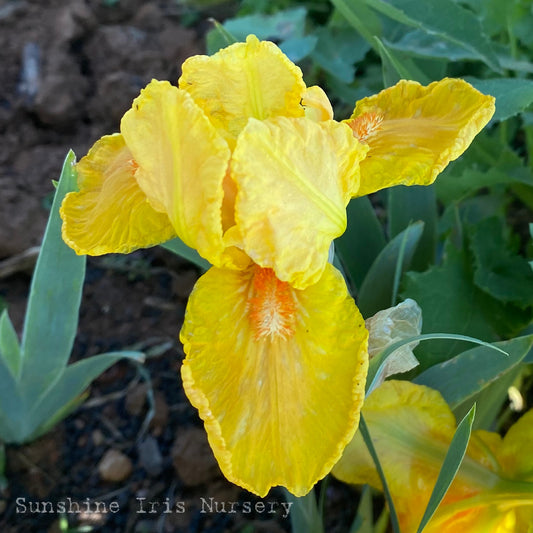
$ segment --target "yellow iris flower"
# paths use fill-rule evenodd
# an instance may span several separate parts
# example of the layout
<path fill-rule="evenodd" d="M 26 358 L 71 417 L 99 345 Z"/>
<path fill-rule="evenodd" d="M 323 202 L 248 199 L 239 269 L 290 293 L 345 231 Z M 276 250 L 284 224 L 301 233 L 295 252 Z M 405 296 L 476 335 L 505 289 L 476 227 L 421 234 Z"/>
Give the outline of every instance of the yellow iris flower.
<path fill-rule="evenodd" d="M 367 330 L 340 273 L 327 262 L 330 245 L 346 228 L 346 206 L 351 198 L 364 193 L 397 183 L 427 183 L 466 147 L 494 112 L 493 98 L 482 95 L 462 80 L 444 80 L 425 88 L 407 81 L 382 93 L 346 122 L 334 121 L 331 105 L 320 87 L 305 87 L 301 72 L 274 44 L 249 36 L 245 43 L 234 44 L 212 56 L 195 56 L 184 62 L 178 88 L 156 80 L 147 85 L 122 119 L 120 133 L 101 138 L 77 165 L 79 191 L 67 195 L 61 208 L 64 241 L 81 254 L 125 253 L 160 243 L 177 236 L 214 266 L 200 278 L 189 299 L 181 337 L 187 356 L 181 369 L 185 391 L 205 423 L 209 441 L 225 477 L 255 493 L 264 496 L 272 485 L 283 485 L 296 495 L 303 495 L 332 468 L 356 430 L 363 398 L 367 363 Z M 370 153 L 375 162 L 363 166 Z M 376 164 L 382 170 L 375 184 Z M 411 131 L 410 152 L 405 138 Z"/>
<path fill-rule="evenodd" d="M 362 410 L 387 481 L 398 516 L 402 533 L 416 532 L 436 481 L 439 471 L 456 428 L 455 418 L 439 392 L 426 387 L 408 382 L 391 380 L 384 383 L 369 395 Z M 423 531 L 429 533 L 525 533 L 531 530 L 533 522 L 533 457 L 530 444 L 533 437 L 533 409 L 512 426 L 503 439 L 498 434 L 481 430 L 473 430 L 466 455 L 455 479 L 436 512 Z M 331 471 L 336 477 L 348 483 L 365 484 L 381 489 L 381 482 L 361 436 L 357 434 L 346 448 L 343 456 Z"/>

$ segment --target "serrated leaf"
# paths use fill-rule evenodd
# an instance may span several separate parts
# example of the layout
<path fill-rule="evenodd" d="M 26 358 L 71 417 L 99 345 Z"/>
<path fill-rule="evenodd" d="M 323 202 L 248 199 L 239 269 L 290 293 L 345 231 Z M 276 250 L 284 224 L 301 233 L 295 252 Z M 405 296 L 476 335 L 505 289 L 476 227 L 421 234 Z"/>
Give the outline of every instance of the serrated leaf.
<path fill-rule="evenodd" d="M 21 394 L 31 403 L 36 400 L 44 389 L 62 372 L 68 361 L 77 329 L 78 315 L 85 272 L 86 256 L 79 256 L 63 242 L 61 235 L 61 220 L 59 216 L 59 207 L 66 193 L 76 189 L 75 154 L 70 150 L 65 160 L 59 184 L 55 194 L 51 211 L 32 280 L 25 321 L 21 346 L 22 364 L 19 382 L 23 387 Z"/>
<path fill-rule="evenodd" d="M 354 80 L 355 70 L 354 64 L 362 61 L 369 50 L 370 46 L 364 39 L 351 29 L 343 28 L 338 29 L 334 28 L 319 28 L 314 32 L 318 37 L 317 45 L 312 55 L 314 61 L 333 76 L 345 83 L 350 83 Z"/>
<path fill-rule="evenodd" d="M 315 35 L 309 35 L 309 36 L 290 38 L 282 42 L 279 46 L 281 50 L 292 62 L 297 63 L 309 56 L 316 47 L 318 39 Z"/>
<path fill-rule="evenodd" d="M 506 78 L 480 79 L 469 77 L 464 78 L 482 93 L 491 95 L 496 98 L 496 110 L 492 120 L 495 121 L 502 121 L 518 114 L 528 108 L 533 102 L 533 80 L 528 80 L 516 78 Z"/>
<path fill-rule="evenodd" d="M 440 200 L 444 203 L 448 204 L 455 201 L 459 201 L 469 196 L 476 194 L 481 188 L 499 185 L 511 185 L 515 183 L 522 183 L 530 185 L 533 179 L 530 172 L 525 168 L 516 168 L 512 171 L 506 168 L 493 167 L 483 171 L 470 167 L 465 169 L 462 174 L 449 173 L 439 177 L 435 184 L 437 193 Z"/>
<path fill-rule="evenodd" d="M 486 347 L 477 347 L 464 352 L 447 361 L 431 367 L 414 379 L 415 383 L 422 384 L 440 391 L 447 403 L 454 409 L 461 404 L 474 397 L 493 383 L 500 379 L 520 365 L 533 345 L 533 334 L 494 344 L 506 352 L 509 356 L 504 356 Z"/>
<path fill-rule="evenodd" d="M 423 222 L 416 222 L 392 239 L 380 253 L 372 265 L 361 286 L 358 297 L 358 305 L 364 317 L 370 316 L 382 309 L 390 307 L 396 278 L 398 274 L 398 270 L 402 272 L 408 269 L 415 251 L 423 232 Z"/>
<path fill-rule="evenodd" d="M 484 62 L 496 72 L 501 72 L 501 67 L 488 39 L 483 33 L 479 19 L 472 12 L 449 0 L 427 0 L 423 2 L 416 0 L 366 0 L 368 6 L 399 22 L 422 30 L 470 50 L 476 57 Z"/>
<path fill-rule="evenodd" d="M 405 277 L 404 288 L 402 298 L 412 298 L 421 306 L 423 315 L 423 333 L 452 333 L 465 335 L 491 342 L 499 339 L 493 322 L 499 320 L 506 311 L 475 286 L 468 268 L 468 259 L 462 250 L 457 250 L 448 245 L 445 260 L 442 265 L 434 267 L 423 273 L 409 272 Z M 463 343 L 432 341 L 418 347 L 415 354 L 424 368 L 445 360 L 463 350 Z"/>
<path fill-rule="evenodd" d="M 209 262 L 200 256 L 196 250 L 191 248 L 186 245 L 177 237 L 162 244 L 161 245 L 162 247 L 183 258 L 186 259 L 196 265 L 204 271 L 208 270 L 211 266 Z"/>
<path fill-rule="evenodd" d="M 469 412 L 458 425 L 442 465 L 436 482 L 425 511 L 416 533 L 421 533 L 435 512 L 446 493 L 457 473 L 464 457 L 470 438 L 476 410 L 474 405 Z"/>
<path fill-rule="evenodd" d="M 19 341 L 17 334 L 13 326 L 6 310 L 4 310 L 0 316 L 0 358 L 2 358 L 9 369 L 13 377 L 17 379 L 19 374 L 20 368 L 21 355 Z"/>
<path fill-rule="evenodd" d="M 38 404 L 34 405 L 29 414 L 30 424 L 34 431 L 26 435 L 25 439 L 34 439 L 49 429 L 62 418 L 68 415 L 71 410 L 79 403 L 75 400 L 82 394 L 92 381 L 116 362 L 122 359 L 131 359 L 135 361 L 144 361 L 144 354 L 140 352 L 121 351 L 123 352 L 111 352 L 90 357 L 69 365 L 64 371 L 42 396 Z"/>
<path fill-rule="evenodd" d="M 528 262 L 521 256 L 515 254 L 510 251 L 504 239 L 502 223 L 498 218 L 493 217 L 483 220 L 476 225 L 470 228 L 470 243 L 475 262 L 474 282 L 481 289 L 500 301 L 512 303 L 523 309 L 533 306 L 533 273 L 529 267 Z"/>
<path fill-rule="evenodd" d="M 335 248 L 343 266 L 355 286 L 359 287 L 371 266 L 386 244 L 385 238 L 381 224 L 368 197 L 359 197 L 351 200 L 347 207 L 347 228 L 343 235 L 335 240 Z"/>
<path fill-rule="evenodd" d="M 279 11 L 273 14 L 269 15 L 258 13 L 226 20 L 223 25 L 224 29 L 239 40 L 244 40 L 250 34 L 254 34 L 258 39 L 262 40 L 266 39 L 285 40 L 292 38 L 304 36 L 307 11 L 305 7 L 296 7 L 296 8 Z"/>

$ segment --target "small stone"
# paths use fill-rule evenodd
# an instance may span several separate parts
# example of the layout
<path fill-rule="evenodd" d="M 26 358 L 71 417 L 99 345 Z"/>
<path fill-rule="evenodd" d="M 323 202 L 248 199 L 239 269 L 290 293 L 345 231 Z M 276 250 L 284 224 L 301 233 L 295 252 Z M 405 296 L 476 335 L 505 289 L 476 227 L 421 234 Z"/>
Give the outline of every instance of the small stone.
<path fill-rule="evenodd" d="M 186 486 L 197 486 L 221 477 L 220 471 L 217 463 L 209 446 L 205 432 L 201 429 L 197 428 L 191 428 L 179 431 L 171 451 L 173 465 L 180 478 Z"/>
<path fill-rule="evenodd" d="M 130 476 L 133 468 L 131 460 L 126 455 L 119 451 L 114 449 L 109 449 L 104 455 L 98 465 L 98 471 L 101 478 L 103 481 L 118 482 L 123 481 Z"/>
<path fill-rule="evenodd" d="M 160 435 L 166 426 L 168 421 L 169 409 L 164 395 L 156 391 L 154 401 L 154 415 L 150 423 L 150 427 L 153 428 L 155 435 Z"/>
<path fill-rule="evenodd" d="M 103 444 L 105 440 L 105 437 L 102 431 L 98 429 L 95 429 L 92 433 L 92 440 L 95 447 L 99 446 Z"/>
<path fill-rule="evenodd" d="M 126 411 L 133 416 L 139 416 L 142 412 L 144 408 L 146 401 L 146 397 L 147 387 L 145 383 L 141 383 L 132 388 L 126 395 L 125 404 Z"/>
<path fill-rule="evenodd" d="M 149 475 L 155 477 L 161 473 L 163 466 L 163 459 L 156 439 L 149 435 L 138 444 L 139 462 Z"/>

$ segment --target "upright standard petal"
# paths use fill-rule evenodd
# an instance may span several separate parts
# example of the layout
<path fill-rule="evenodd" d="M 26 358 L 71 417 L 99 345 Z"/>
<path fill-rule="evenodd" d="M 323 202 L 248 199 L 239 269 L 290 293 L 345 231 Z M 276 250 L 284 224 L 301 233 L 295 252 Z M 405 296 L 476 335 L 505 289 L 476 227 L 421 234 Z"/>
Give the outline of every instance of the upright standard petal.
<path fill-rule="evenodd" d="M 318 86 L 313 86 L 308 88 L 307 88 L 303 96 L 301 103 L 305 111 L 306 118 L 317 122 L 319 121 L 332 120 L 334 116 L 332 105 L 323 89 Z"/>
<path fill-rule="evenodd" d="M 225 255 L 222 240 L 222 207 L 224 195 L 224 179 L 228 168 L 230 153 L 228 146 L 189 95 L 166 82 L 153 80 L 134 101 L 132 108 L 124 116 L 121 123 L 121 131 L 138 166 L 136 177 L 139 184 L 155 208 L 167 214 L 178 236 L 189 246 L 198 250 L 201 255 L 213 264 L 221 266 L 227 264 L 228 259 Z"/>
<path fill-rule="evenodd" d="M 272 270 L 253 266 L 243 271 L 213 268 L 200 278 L 190 297 L 181 336 L 187 356 L 182 367 L 182 376 L 186 393 L 204 421 L 210 443 L 222 471 L 229 480 L 261 496 L 265 495 L 272 486 L 282 485 L 297 496 L 306 494 L 318 480 L 328 473 L 355 432 L 363 399 L 367 364 L 367 335 L 363 320 L 348 292 L 341 274 L 328 264 L 319 282 L 303 290 L 295 289 L 277 279 Z"/>
<path fill-rule="evenodd" d="M 346 227 L 346 205 L 352 193 L 359 185 L 359 161 L 364 157 L 367 148 L 354 139 L 346 125 L 330 121 L 316 123 L 305 118 L 295 119 L 280 118 L 263 121 L 251 120 L 238 138 L 231 165 L 231 175 L 236 185 L 235 218 L 245 252 L 260 266 L 274 269 L 278 278 L 298 288 L 305 288 L 319 279 L 327 261 L 329 248 L 332 240 L 342 234 Z"/>
<path fill-rule="evenodd" d="M 109 253 L 128 253 L 136 249 L 152 246 L 167 241 L 177 235 L 166 213 L 155 211 L 135 179 L 137 166 L 120 133 L 103 137 L 95 143 L 86 156 L 76 165 L 79 191 L 67 194 L 61 206 L 60 213 L 63 220 L 62 232 L 63 240 L 79 254 L 99 255 Z"/>
<path fill-rule="evenodd" d="M 393 185 L 429 185 L 448 164 L 461 155 L 479 132 L 488 122 L 494 113 L 494 98 L 481 93 L 463 80 L 447 78 L 424 87 L 417 82 L 403 80 L 378 94 L 359 101 L 348 123 L 358 138 L 370 146 L 368 157 L 361 163 L 361 186 L 357 195 L 362 196 Z"/>
<path fill-rule="evenodd" d="M 179 81 L 179 87 L 189 93 L 197 104 L 202 108 L 216 127 L 226 132 L 227 137 L 235 139 L 251 117 L 261 120 L 277 116 L 299 117 L 304 115 L 304 108 L 300 105 L 305 89 L 301 70 L 288 59 L 273 42 L 261 41 L 251 34 L 244 43 L 236 43 L 211 56 L 194 56 L 186 60 L 182 66 L 182 75 Z"/>

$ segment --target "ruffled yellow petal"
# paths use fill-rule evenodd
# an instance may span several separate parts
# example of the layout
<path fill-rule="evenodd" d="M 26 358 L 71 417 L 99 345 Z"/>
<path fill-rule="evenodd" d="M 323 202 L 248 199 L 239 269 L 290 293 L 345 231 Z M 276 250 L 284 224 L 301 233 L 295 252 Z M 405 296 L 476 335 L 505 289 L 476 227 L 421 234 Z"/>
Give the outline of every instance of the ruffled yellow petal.
<path fill-rule="evenodd" d="M 357 194 L 362 196 L 393 185 L 429 185 L 450 162 L 460 156 L 470 144 L 475 136 L 489 121 L 495 110 L 494 97 L 483 95 L 463 80 L 447 78 L 424 87 L 416 82 L 403 80 L 394 86 L 358 102 L 351 118 L 347 121 L 358 138 L 370 146 L 368 156 L 361 164 L 361 186 Z"/>
<path fill-rule="evenodd" d="M 416 485 L 421 492 L 431 491 L 446 451 L 446 445 L 450 442 L 455 430 L 455 419 L 448 406 L 438 391 L 411 382 L 390 380 L 383 383 L 368 396 L 364 403 L 363 414 L 368 425 L 392 493 L 401 494 L 406 488 L 411 486 L 415 475 L 424 474 L 422 478 Z M 357 434 L 346 448 L 342 457 L 332 471 L 335 477 L 349 483 L 368 483 L 379 488 L 381 484 L 375 471 L 374 464 L 367 450 L 361 435 Z M 446 444 L 443 446 L 427 447 L 425 451 L 421 440 Z"/>
<path fill-rule="evenodd" d="M 103 137 L 95 143 L 86 156 L 81 159 L 77 166 L 79 192 L 68 193 L 62 204 L 60 212 L 63 221 L 62 232 L 63 240 L 79 254 L 99 255 L 109 253 L 128 253 L 136 249 L 155 245 L 175 237 L 176 233 L 167 215 L 154 210 L 134 177 L 137 166 L 121 135 L 116 134 Z"/>
<path fill-rule="evenodd" d="M 127 144 L 139 168 L 136 173 L 136 179 L 154 207 L 167 214 L 178 236 L 189 246 L 198 250 L 199 254 L 212 263 L 221 266 L 232 262 L 224 253 L 222 218 L 222 207 L 224 195 L 224 180 L 229 163 L 230 151 L 226 143 L 189 95 L 166 82 L 153 80 L 142 92 L 122 119 L 121 130 Z"/>
<path fill-rule="evenodd" d="M 229 480 L 263 497 L 273 485 L 283 485 L 295 495 L 305 495 L 316 482 L 329 472 L 357 427 L 367 367 L 367 335 L 363 320 L 350 296 L 341 274 L 328 264 L 319 282 L 303 290 L 294 289 L 277 279 L 271 270 L 254 266 L 244 271 L 212 268 L 199 280 L 190 297 L 181 336 L 187 356 L 181 369 L 186 393 L 204 421 L 210 443 L 222 471 Z"/>
<path fill-rule="evenodd" d="M 232 158 L 231 175 L 237 187 L 235 218 L 245 251 L 259 266 L 273 268 L 279 278 L 298 288 L 304 288 L 319 279 L 327 261 L 329 248 L 332 240 L 342 234 L 346 227 L 346 205 L 351 194 L 359 185 L 359 161 L 365 156 L 366 148 L 355 140 L 347 126 L 331 121 L 316 123 L 305 118 L 295 119 L 280 118 L 263 121 L 251 120 L 240 135 Z"/>
<path fill-rule="evenodd" d="M 302 99 L 301 104 L 304 108 L 306 118 L 313 120 L 317 122 L 319 121 L 332 120 L 334 115 L 332 106 L 325 92 L 318 86 L 313 86 L 306 89 Z"/>
<path fill-rule="evenodd" d="M 388 483 L 402 527 L 402 531 L 409 532 L 412 525 L 419 521 L 432 491 L 449 444 L 455 431 L 455 419 L 444 399 L 437 391 L 405 381 L 390 380 L 383 383 L 368 396 L 362 410 Z M 381 484 L 372 459 L 360 434 L 358 432 L 345 450 L 340 460 L 333 468 L 332 474 L 340 480 L 355 484 L 368 484 L 381 489 Z"/>
<path fill-rule="evenodd" d="M 454 514 L 445 520 L 439 520 L 439 511 L 424 529 L 424 533 L 456 533 L 460 532 L 477 533 L 520 533 L 522 532 L 527 533 L 528 529 L 517 529 L 517 522 L 515 510 L 510 510 L 505 506 L 490 505 L 484 506 L 473 507 Z M 412 533 L 415 533 L 416 529 L 412 529 Z"/>
<path fill-rule="evenodd" d="M 250 117 L 261 120 L 277 116 L 299 117 L 304 115 L 304 110 L 300 103 L 305 90 L 301 70 L 288 59 L 273 42 L 261 41 L 251 34 L 244 43 L 236 43 L 211 56 L 194 56 L 186 60 L 182 66 L 182 75 L 179 81 L 180 88 L 188 92 L 208 116 L 216 127 L 224 131 L 229 138 L 235 138 L 244 127 Z"/>
<path fill-rule="evenodd" d="M 533 409 L 526 413 L 514 424 L 510 428 L 504 438 L 500 456 L 501 464 L 506 476 L 514 479 L 518 479 L 526 481 L 533 481 L 533 454 L 531 451 L 531 444 L 533 441 Z"/>

